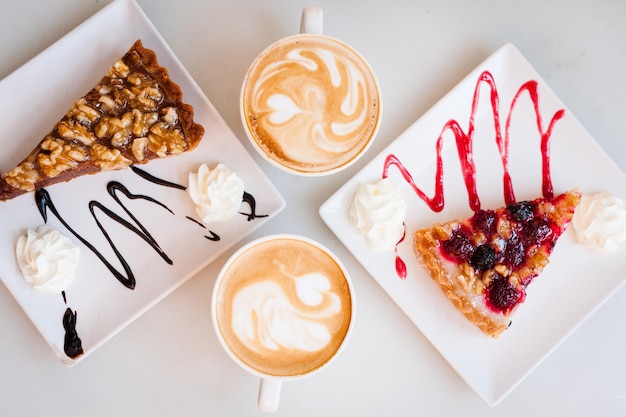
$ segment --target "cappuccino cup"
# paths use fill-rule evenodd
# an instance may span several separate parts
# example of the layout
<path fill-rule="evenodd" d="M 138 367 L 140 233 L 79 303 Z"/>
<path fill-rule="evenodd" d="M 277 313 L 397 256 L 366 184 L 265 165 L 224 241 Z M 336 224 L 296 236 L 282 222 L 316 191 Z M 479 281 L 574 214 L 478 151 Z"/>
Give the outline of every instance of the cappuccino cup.
<path fill-rule="evenodd" d="M 377 134 L 382 114 L 380 90 L 375 74 L 362 56 L 350 46 L 339 40 L 322 34 L 323 14 L 320 8 L 309 7 L 302 10 L 301 33 L 281 39 L 268 47 L 253 61 L 244 79 L 240 99 L 240 110 L 244 131 L 255 149 L 272 164 L 290 173 L 311 176 L 327 175 L 341 170 L 351 165 L 366 152 Z"/>
<path fill-rule="evenodd" d="M 337 356 L 346 344 L 351 333 L 355 305 L 351 281 L 344 267 L 334 254 L 315 241 L 297 235 L 271 235 L 248 243 L 233 254 L 221 269 L 212 292 L 212 321 L 219 341 L 229 356 L 241 367 L 259 378 L 258 408 L 263 411 L 275 411 L 278 407 L 282 382 L 312 375 L 327 367 Z"/>

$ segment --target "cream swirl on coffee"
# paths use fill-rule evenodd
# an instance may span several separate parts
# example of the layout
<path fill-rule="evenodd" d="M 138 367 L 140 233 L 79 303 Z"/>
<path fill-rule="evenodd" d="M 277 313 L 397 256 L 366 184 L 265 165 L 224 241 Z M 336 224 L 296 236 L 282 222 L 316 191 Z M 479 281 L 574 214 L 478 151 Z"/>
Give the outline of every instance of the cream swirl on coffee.
<path fill-rule="evenodd" d="M 254 244 L 237 254 L 223 271 L 214 291 L 214 319 L 224 342 L 236 357 L 248 366 L 269 375 L 302 375 L 321 367 L 334 356 L 344 341 L 351 325 L 353 304 L 350 283 L 343 269 L 334 257 L 315 244 L 296 238 L 287 236 L 267 239 Z"/>
<path fill-rule="evenodd" d="M 270 279 L 247 286 L 237 293 L 233 301 L 233 310 L 232 327 L 234 332 L 247 348 L 253 350 L 266 349 L 270 350 L 295 349 L 310 352 L 321 350 L 329 344 L 332 338 L 332 331 L 324 321 L 342 312 L 340 297 L 332 292 L 329 278 L 319 273 L 313 273 L 301 276 L 292 276 L 285 269 L 284 265 L 279 264 L 280 270 L 291 279 L 295 288 L 296 300 L 286 294 L 289 290 Z"/>
<path fill-rule="evenodd" d="M 258 145 L 273 159 L 297 171 L 309 172 L 330 170 L 348 163 L 366 148 L 378 125 L 379 103 L 377 84 L 368 66 L 357 53 L 331 38 L 322 36 L 298 35 L 270 49 L 253 65 L 244 88 L 244 111 L 247 125 Z"/>

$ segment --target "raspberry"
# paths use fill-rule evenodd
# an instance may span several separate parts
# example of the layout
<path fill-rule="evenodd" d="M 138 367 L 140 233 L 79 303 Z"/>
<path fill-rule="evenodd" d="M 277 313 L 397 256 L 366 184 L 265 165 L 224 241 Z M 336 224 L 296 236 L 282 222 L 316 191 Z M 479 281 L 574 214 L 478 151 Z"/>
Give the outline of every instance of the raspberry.
<path fill-rule="evenodd" d="M 474 251 L 473 245 L 466 233 L 464 233 L 462 229 L 456 229 L 448 240 L 442 242 L 442 248 L 445 254 L 446 254 L 453 260 L 459 262 L 468 262 Z"/>
<path fill-rule="evenodd" d="M 522 265 L 525 259 L 525 248 L 524 244 L 520 241 L 519 237 L 515 233 L 506 243 L 506 247 L 504 251 L 503 263 L 507 266 L 514 270 L 521 265 Z"/>
<path fill-rule="evenodd" d="M 472 225 L 474 229 L 480 231 L 488 238 L 496 232 L 497 220 L 497 215 L 491 210 L 478 210 L 471 219 Z"/>
<path fill-rule="evenodd" d="M 543 243 L 546 239 L 552 235 L 552 230 L 547 220 L 539 218 L 536 218 L 531 221 L 523 225 L 522 230 L 522 238 L 526 246 L 539 245 Z"/>

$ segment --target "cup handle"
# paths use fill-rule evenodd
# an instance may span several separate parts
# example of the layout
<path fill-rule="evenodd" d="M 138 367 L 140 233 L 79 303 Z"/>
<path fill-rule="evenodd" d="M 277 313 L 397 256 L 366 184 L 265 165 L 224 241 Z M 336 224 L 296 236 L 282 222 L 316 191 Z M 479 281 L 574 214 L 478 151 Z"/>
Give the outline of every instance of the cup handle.
<path fill-rule="evenodd" d="M 259 386 L 258 403 L 258 407 L 260 411 L 267 412 L 274 412 L 277 410 L 280 398 L 281 386 L 281 380 L 276 380 L 261 378 Z"/>
<path fill-rule="evenodd" d="M 318 7 L 314 7 L 305 7 L 302 13 L 300 29 L 300 33 L 322 34 L 323 26 L 323 10 Z"/>

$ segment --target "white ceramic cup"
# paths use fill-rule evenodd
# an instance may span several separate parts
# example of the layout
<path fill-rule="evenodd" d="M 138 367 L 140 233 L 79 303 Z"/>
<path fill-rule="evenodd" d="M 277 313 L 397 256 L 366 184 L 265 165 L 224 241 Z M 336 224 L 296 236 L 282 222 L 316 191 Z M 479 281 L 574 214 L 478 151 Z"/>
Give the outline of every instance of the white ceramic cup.
<path fill-rule="evenodd" d="M 367 150 L 376 137 L 382 116 L 382 102 L 379 85 L 372 69 L 361 55 L 350 46 L 339 40 L 322 34 L 323 26 L 323 10 L 314 6 L 303 9 L 299 34 L 286 37 L 274 43 L 261 52 L 251 65 L 243 81 L 240 99 L 240 112 L 244 130 L 253 147 L 271 164 L 290 173 L 307 176 L 319 176 L 331 174 L 344 169 L 356 162 Z"/>
<path fill-rule="evenodd" d="M 333 253 L 319 243 L 304 237 L 286 234 L 279 234 L 257 239 L 243 246 L 232 255 L 220 271 L 213 290 L 211 308 L 213 325 L 220 343 L 234 362 L 253 375 L 259 377 L 258 409 L 269 413 L 278 409 L 282 382 L 310 376 L 329 366 L 344 348 L 352 332 L 355 304 L 351 281 L 345 268 Z"/>

